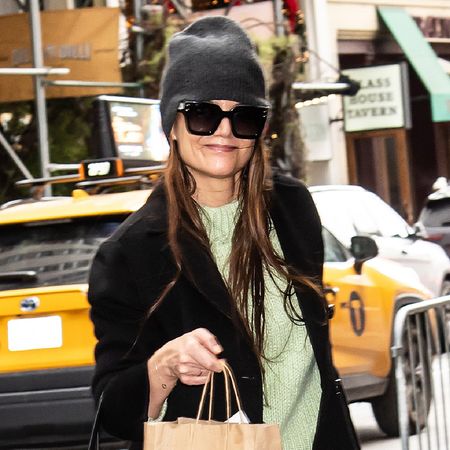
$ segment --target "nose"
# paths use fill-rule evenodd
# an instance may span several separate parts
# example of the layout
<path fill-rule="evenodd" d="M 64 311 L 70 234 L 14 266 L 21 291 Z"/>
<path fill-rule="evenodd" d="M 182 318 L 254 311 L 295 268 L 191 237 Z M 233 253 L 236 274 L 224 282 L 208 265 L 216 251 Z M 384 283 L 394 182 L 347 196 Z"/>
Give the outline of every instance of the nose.
<path fill-rule="evenodd" d="M 231 118 L 223 117 L 214 135 L 217 135 L 225 137 L 232 135 L 231 120 L 229 119 Z"/>

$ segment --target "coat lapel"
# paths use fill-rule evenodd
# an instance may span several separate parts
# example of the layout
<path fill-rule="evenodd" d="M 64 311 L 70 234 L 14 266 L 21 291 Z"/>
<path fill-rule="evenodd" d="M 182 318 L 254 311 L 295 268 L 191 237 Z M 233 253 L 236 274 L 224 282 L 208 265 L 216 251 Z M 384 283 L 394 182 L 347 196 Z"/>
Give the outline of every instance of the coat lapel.
<path fill-rule="evenodd" d="M 300 228 L 298 221 L 295 216 L 301 217 L 305 212 L 299 211 L 295 211 L 288 209 L 281 199 L 275 197 L 278 195 L 274 192 L 274 198 L 272 202 L 270 213 L 285 259 L 289 266 L 296 268 L 299 272 L 308 274 L 311 270 L 311 262 L 306 250 L 302 244 L 302 240 L 299 236 Z"/>
<path fill-rule="evenodd" d="M 142 212 L 144 216 L 143 220 L 145 220 L 147 232 L 152 233 L 166 233 L 168 224 L 167 217 L 167 207 L 166 196 L 163 182 L 160 180 L 155 186 L 152 192 L 143 208 Z"/>
<path fill-rule="evenodd" d="M 283 253 L 286 262 L 291 273 L 296 273 L 310 277 L 320 286 L 322 282 L 322 257 L 315 250 L 317 239 L 321 239 L 320 235 L 314 236 L 310 233 L 317 232 L 317 223 L 310 223 L 309 218 L 314 217 L 317 213 L 309 195 L 306 201 L 299 201 L 299 191 L 297 186 L 278 186 L 275 182 L 270 212 L 271 216 Z M 304 287 L 295 289 L 304 319 L 323 322 L 325 311 L 323 303 L 311 288 Z"/>
<path fill-rule="evenodd" d="M 229 318 L 232 319 L 232 300 L 228 290 L 215 262 L 209 252 L 188 236 L 181 236 L 180 243 L 184 260 L 182 273 L 196 288 L 202 295 L 220 311 Z"/>

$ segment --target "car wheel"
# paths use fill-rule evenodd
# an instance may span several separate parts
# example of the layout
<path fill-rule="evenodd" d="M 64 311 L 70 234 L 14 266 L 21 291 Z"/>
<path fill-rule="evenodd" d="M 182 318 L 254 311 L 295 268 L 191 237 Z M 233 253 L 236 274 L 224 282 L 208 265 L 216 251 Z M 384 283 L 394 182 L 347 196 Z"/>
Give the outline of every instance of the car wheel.
<path fill-rule="evenodd" d="M 412 352 L 408 352 L 407 339 L 406 331 L 403 339 L 405 348 L 404 370 L 407 386 L 406 385 L 407 406 L 409 421 L 409 434 L 412 435 L 425 427 L 431 403 L 431 374 L 427 358 L 427 349 L 423 332 L 421 341 L 422 351 L 425 361 L 424 365 L 420 364 L 420 356 L 419 343 L 417 329 L 411 327 Z M 372 400 L 372 407 L 375 418 L 381 430 L 387 435 L 393 437 L 397 437 L 400 435 L 399 426 L 399 419 L 397 401 L 397 388 L 396 384 L 394 360 L 392 362 L 392 368 L 389 376 L 387 389 L 383 395 Z M 415 386 L 417 403 L 416 405 L 414 398 L 413 372 L 414 372 Z M 414 362 L 414 368 L 410 367 L 412 359 Z"/>

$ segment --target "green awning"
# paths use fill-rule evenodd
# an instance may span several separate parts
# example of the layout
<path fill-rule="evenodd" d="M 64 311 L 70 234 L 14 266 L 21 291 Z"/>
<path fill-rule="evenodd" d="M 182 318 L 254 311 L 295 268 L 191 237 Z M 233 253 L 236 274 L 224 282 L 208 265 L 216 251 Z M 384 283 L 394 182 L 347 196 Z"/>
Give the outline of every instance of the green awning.
<path fill-rule="evenodd" d="M 378 11 L 382 19 L 405 54 L 417 74 L 429 92 L 431 100 L 432 120 L 435 122 L 441 122 L 450 121 L 450 78 L 439 63 L 437 55 L 425 38 L 416 23 L 408 13 L 401 8 L 391 7 L 378 7 Z"/>

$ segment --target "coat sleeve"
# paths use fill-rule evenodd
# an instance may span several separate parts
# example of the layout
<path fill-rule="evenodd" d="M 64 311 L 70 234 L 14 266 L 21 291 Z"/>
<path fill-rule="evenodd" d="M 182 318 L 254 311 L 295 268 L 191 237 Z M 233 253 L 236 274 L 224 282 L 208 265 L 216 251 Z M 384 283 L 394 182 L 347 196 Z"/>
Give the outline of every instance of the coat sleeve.
<path fill-rule="evenodd" d="M 146 418 L 148 405 L 149 387 L 147 369 L 147 360 L 149 356 L 144 348 L 130 353 L 130 349 L 136 347 L 136 342 L 146 314 L 146 309 L 139 299 L 138 289 L 119 241 L 109 240 L 102 244 L 94 260 L 90 273 L 88 298 L 91 305 L 91 317 L 98 342 L 95 349 L 96 367 L 92 385 L 97 403 L 102 392 L 103 396 L 100 418 L 103 428 L 111 434 L 127 440 L 142 440 L 142 423 Z"/>

